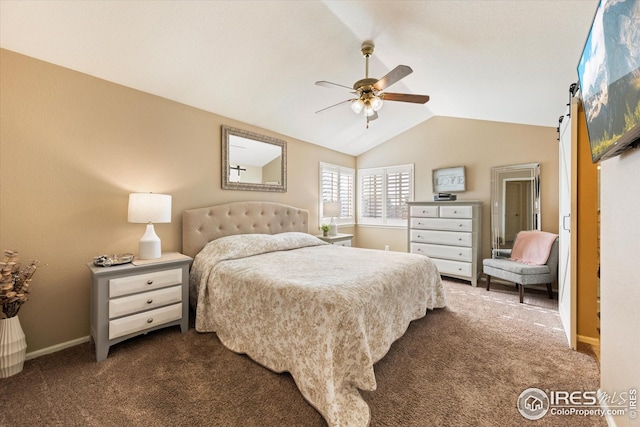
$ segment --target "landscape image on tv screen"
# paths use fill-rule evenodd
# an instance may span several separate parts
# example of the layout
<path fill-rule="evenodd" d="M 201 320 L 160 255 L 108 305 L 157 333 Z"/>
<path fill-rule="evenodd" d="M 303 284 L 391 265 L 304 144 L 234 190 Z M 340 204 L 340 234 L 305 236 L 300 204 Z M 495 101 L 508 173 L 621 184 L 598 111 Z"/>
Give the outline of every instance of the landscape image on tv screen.
<path fill-rule="evenodd" d="M 601 0 L 595 15 L 578 67 L 578 72 L 593 162 L 614 156 L 640 139 L 640 0 Z"/>

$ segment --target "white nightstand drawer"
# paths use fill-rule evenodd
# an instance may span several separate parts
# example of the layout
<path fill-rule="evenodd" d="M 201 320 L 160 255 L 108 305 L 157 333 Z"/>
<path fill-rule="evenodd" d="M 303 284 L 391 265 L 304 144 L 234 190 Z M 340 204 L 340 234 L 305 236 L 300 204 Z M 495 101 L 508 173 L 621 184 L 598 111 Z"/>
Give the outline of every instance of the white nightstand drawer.
<path fill-rule="evenodd" d="M 413 217 L 438 217 L 438 206 L 411 206 L 410 211 L 410 215 Z"/>
<path fill-rule="evenodd" d="M 182 269 L 177 268 L 168 270 L 135 275 L 113 279 L 109 280 L 109 295 L 111 298 L 165 287 L 182 283 Z"/>
<path fill-rule="evenodd" d="M 472 264 L 468 263 L 455 261 L 439 259 L 432 259 L 438 268 L 440 274 L 445 275 L 449 274 L 459 276 L 467 277 L 471 277 L 472 273 Z"/>
<path fill-rule="evenodd" d="M 109 321 L 109 339 L 113 339 L 160 325 L 182 318 L 182 303 L 172 305 L 114 320 Z"/>
<path fill-rule="evenodd" d="M 440 206 L 440 218 L 473 218 L 473 206 Z"/>
<path fill-rule="evenodd" d="M 433 230 L 411 230 L 410 234 L 411 242 L 430 243 L 442 244 L 449 245 L 471 247 L 472 245 L 472 233 L 464 232 L 435 231 Z"/>
<path fill-rule="evenodd" d="M 113 299 L 109 300 L 109 318 L 111 319 L 129 314 L 151 309 L 182 301 L 182 286 L 173 286 L 171 287 Z"/>
<path fill-rule="evenodd" d="M 472 231 L 472 219 L 456 219 L 434 218 L 411 218 L 411 228 L 418 229 L 431 229 L 436 230 L 459 231 Z"/>
<path fill-rule="evenodd" d="M 472 262 L 472 248 L 468 247 L 461 247 L 437 245 L 412 242 L 410 245 L 411 249 L 411 253 L 416 253 L 435 258 L 441 258 L 459 261 Z"/>

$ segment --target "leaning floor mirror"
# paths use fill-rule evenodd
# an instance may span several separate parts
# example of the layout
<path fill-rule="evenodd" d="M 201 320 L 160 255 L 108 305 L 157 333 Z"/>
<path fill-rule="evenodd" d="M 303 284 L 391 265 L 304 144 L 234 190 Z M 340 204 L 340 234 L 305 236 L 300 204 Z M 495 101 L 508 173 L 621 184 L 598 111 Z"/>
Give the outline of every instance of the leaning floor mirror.
<path fill-rule="evenodd" d="M 234 190 L 264 191 L 273 192 L 286 192 L 287 187 L 286 162 L 286 141 L 227 126 L 222 126 L 222 189 Z"/>
<path fill-rule="evenodd" d="M 508 249 L 512 248 L 515 235 L 522 230 L 541 230 L 540 197 L 540 163 L 535 163 L 493 167 L 491 171 L 491 221 L 492 249 Z"/>

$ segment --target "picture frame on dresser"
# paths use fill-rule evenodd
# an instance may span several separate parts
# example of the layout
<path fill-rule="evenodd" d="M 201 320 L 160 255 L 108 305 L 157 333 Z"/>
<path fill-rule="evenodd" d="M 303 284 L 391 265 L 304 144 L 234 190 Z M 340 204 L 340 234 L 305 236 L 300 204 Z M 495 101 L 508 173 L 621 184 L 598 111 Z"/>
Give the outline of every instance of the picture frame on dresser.
<path fill-rule="evenodd" d="M 462 192 L 466 191 L 466 187 L 465 166 L 457 166 L 459 167 L 441 168 L 432 170 L 432 177 L 433 193 L 443 193 Z"/>

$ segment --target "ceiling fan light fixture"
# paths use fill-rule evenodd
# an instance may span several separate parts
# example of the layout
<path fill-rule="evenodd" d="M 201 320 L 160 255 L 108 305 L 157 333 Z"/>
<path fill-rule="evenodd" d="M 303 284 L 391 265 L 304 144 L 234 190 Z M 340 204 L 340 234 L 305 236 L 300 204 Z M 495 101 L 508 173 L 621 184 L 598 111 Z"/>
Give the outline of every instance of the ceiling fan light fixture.
<path fill-rule="evenodd" d="M 351 88 L 344 85 L 323 81 L 317 81 L 316 85 L 328 87 L 340 87 L 352 90 L 352 94 L 356 95 L 356 99 L 348 99 L 339 103 L 315 112 L 320 113 L 332 108 L 348 103 L 354 113 L 359 114 L 363 112 L 366 118 L 367 128 L 369 122 L 378 119 L 378 112 L 386 101 L 423 104 L 429 101 L 429 96 L 400 93 L 395 93 L 383 92 L 389 87 L 413 72 L 410 66 L 404 65 L 397 66 L 380 79 L 369 77 L 369 58 L 373 54 L 374 46 L 372 41 L 363 41 L 361 51 L 365 59 L 365 77 L 355 82 Z"/>
<path fill-rule="evenodd" d="M 363 103 L 362 99 L 356 99 L 358 100 L 354 100 L 351 105 L 351 108 L 354 113 L 359 114 L 362 110 L 364 106 L 364 101 Z"/>
<path fill-rule="evenodd" d="M 377 112 L 378 111 L 382 108 L 383 104 L 383 102 L 381 98 L 377 96 L 374 96 L 372 99 L 371 103 L 373 110 Z"/>
<path fill-rule="evenodd" d="M 372 116 L 375 112 L 374 108 L 370 100 L 366 99 L 368 100 L 364 101 L 364 105 L 365 115 L 368 117 Z"/>

